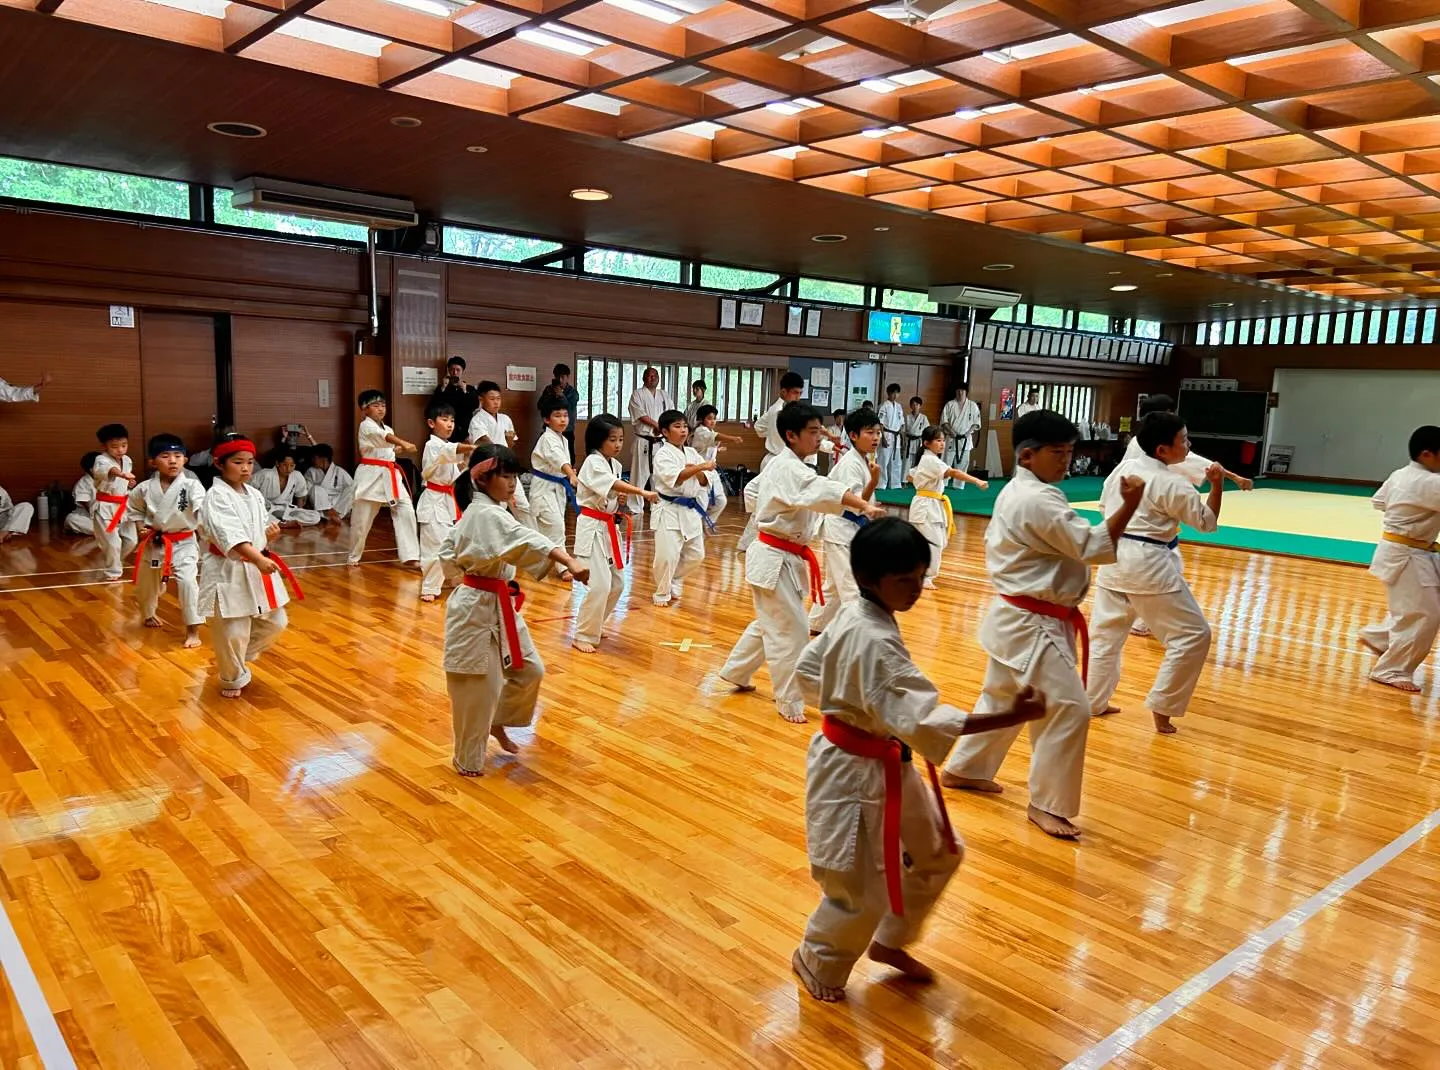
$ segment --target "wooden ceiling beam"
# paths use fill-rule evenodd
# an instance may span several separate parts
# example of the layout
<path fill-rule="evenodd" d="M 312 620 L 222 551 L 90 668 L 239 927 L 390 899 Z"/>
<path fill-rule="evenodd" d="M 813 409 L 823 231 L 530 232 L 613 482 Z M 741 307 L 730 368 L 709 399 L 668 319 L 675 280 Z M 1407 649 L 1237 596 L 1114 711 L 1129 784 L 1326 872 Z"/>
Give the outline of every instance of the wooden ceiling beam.
<path fill-rule="evenodd" d="M 325 0 L 287 0 L 284 9 L 254 23 L 253 28 L 238 34 L 231 40 L 228 34 L 224 50 L 230 54 L 239 54 L 294 19 L 304 15 Z M 230 14 L 236 10 L 233 6 L 226 13 L 227 23 Z"/>

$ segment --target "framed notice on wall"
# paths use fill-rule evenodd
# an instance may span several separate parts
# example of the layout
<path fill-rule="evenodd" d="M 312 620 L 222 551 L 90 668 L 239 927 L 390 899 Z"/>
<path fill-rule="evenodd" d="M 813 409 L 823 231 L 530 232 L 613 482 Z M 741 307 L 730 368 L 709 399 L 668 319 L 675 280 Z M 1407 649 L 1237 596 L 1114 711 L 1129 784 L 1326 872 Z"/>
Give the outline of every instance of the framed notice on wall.
<path fill-rule="evenodd" d="M 758 327 L 763 325 L 765 307 L 763 303 L 753 302 L 741 302 L 739 310 L 739 321 L 742 326 Z"/>
<path fill-rule="evenodd" d="M 719 329 L 736 329 L 738 320 L 738 301 L 731 298 L 722 298 L 719 303 Z"/>

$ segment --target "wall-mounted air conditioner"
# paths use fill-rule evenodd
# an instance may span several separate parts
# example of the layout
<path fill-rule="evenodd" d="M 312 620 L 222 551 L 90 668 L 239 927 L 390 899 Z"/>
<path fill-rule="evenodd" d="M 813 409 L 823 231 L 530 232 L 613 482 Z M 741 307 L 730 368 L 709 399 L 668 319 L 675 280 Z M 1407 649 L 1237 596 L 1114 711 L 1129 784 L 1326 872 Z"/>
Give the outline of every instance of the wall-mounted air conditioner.
<path fill-rule="evenodd" d="M 379 230 L 401 229 L 415 226 L 421 221 L 413 203 L 408 200 L 260 177 L 249 177 L 234 184 L 231 207 L 351 223 Z"/>
<path fill-rule="evenodd" d="M 928 293 L 929 299 L 938 304 L 961 305 L 984 309 L 996 309 L 1012 307 L 1020 302 L 1021 294 L 1013 292 L 963 285 L 932 286 Z"/>

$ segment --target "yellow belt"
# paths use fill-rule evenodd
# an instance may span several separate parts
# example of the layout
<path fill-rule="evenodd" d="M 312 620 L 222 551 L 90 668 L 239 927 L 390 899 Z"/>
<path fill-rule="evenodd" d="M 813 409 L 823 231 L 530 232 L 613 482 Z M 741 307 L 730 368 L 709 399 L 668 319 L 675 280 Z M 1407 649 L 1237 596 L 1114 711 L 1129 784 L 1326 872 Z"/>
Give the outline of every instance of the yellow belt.
<path fill-rule="evenodd" d="M 1435 553 L 1440 553 L 1440 543 L 1428 543 L 1423 540 L 1413 538 L 1396 533 L 1384 532 L 1382 536 L 1384 540 L 1419 550 Z"/>
<path fill-rule="evenodd" d="M 956 530 L 953 512 L 953 507 L 947 496 L 943 492 L 926 490 L 916 490 L 916 496 L 942 501 L 944 506 L 947 522 L 947 536 L 953 536 Z"/>

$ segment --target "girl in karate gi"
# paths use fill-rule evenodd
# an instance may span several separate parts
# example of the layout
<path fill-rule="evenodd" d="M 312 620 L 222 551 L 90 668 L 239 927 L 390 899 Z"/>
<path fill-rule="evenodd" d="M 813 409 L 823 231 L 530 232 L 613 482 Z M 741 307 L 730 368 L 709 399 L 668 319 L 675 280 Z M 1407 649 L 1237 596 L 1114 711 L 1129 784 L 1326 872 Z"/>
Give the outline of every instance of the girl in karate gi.
<path fill-rule="evenodd" d="M 807 854 L 823 896 L 792 959 L 792 967 L 812 996 L 823 1001 L 841 1000 L 852 968 L 862 954 L 899 970 L 908 979 L 928 983 L 934 974 L 907 951 L 964 855 L 949 823 L 933 769 L 960 736 L 1016 726 L 1044 715 L 1044 698 L 1026 687 L 1016 692 L 1004 710 L 974 715 L 942 702 L 936 688 L 912 662 L 894 615 L 912 608 L 921 596 L 931 544 L 915 527 L 897 518 L 882 518 L 857 530 L 848 548 L 851 569 L 860 590 L 860 600 L 846 606 L 802 654 L 795 672 L 808 702 L 819 707 L 825 718 L 808 751 L 806 787 Z M 931 779 L 928 785 L 914 767 L 910 751 L 926 760 Z"/>
<path fill-rule="evenodd" d="M 921 447 L 918 463 L 907 473 L 906 480 L 915 486 L 915 495 L 909 507 L 909 519 L 924 535 L 931 545 L 931 564 L 924 584 L 929 589 L 934 589 L 943 552 L 955 530 L 952 505 L 944 492 L 947 479 L 975 485 L 981 489 L 988 489 L 988 482 L 972 476 L 960 469 L 947 466 L 942 459 L 945 444 L 943 429 L 932 425 L 924 428 L 919 437 Z"/>
<path fill-rule="evenodd" d="M 657 606 L 668 606 L 681 597 L 685 577 L 704 562 L 704 528 L 713 525 L 707 512 L 709 482 L 717 479 L 715 462 L 705 460 L 696 449 L 684 444 L 690 434 L 685 414 L 677 410 L 668 410 L 659 417 L 659 428 L 664 441 L 656 450 L 652 462 L 653 484 L 661 499 L 652 510 L 651 522 L 655 537 L 653 572 L 656 585 L 652 601 Z"/>
<path fill-rule="evenodd" d="M 1080 605 L 1089 589 L 1091 565 L 1115 562 L 1115 546 L 1141 501 L 1146 484 L 1130 476 L 1120 480 L 1120 507 L 1101 524 L 1093 526 L 1076 514 L 1057 485 L 1069 470 L 1078 429 L 1060 413 L 1041 409 L 1018 419 L 1012 428 L 1017 471 L 997 497 L 985 537 L 987 570 L 997 591 L 981 624 L 978 639 L 990 658 L 976 712 L 987 714 L 1009 708 L 1018 693 L 1028 686 L 1046 695 L 1047 715 L 1030 726 L 1031 747 L 1029 819 L 1049 835 L 1072 840 L 1080 833 L 1071 820 L 1079 811 L 1086 740 L 1091 716 L 1084 673 L 1077 671 L 1076 640 L 1081 641 L 1081 665 L 1088 663 L 1088 638 Z M 960 740 L 941 780 L 946 787 L 993 793 L 1003 790 L 994 778 L 1020 728 L 1016 727 Z"/>
<path fill-rule="evenodd" d="M 444 565 L 439 559 L 439 550 L 450 530 L 459 520 L 462 513 L 457 502 L 455 484 L 462 470 L 461 465 L 475 447 L 467 443 L 455 443 L 450 441 L 455 429 L 455 411 L 449 403 L 433 402 L 427 407 L 426 418 L 431 434 L 424 448 L 421 477 L 425 485 L 415 508 L 419 530 L 420 556 L 422 573 L 421 602 L 434 602 L 440 594 L 444 583 Z"/>
<path fill-rule="evenodd" d="M 212 642 L 215 648 L 222 697 L 237 698 L 253 677 L 246 663 L 255 661 L 279 636 L 288 623 L 285 605 L 291 600 L 286 581 L 293 585 L 297 599 L 303 597 L 289 570 L 280 557 L 267 550 L 267 543 L 280 529 L 268 513 L 263 495 L 250 486 L 257 451 L 252 441 L 233 434 L 215 445 L 210 455 L 219 475 L 203 498 L 200 519 L 204 545 L 201 551 L 199 611 L 209 618 Z"/>
<path fill-rule="evenodd" d="M 173 579 L 186 631 L 183 647 L 196 648 L 201 644 L 199 629 L 205 618 L 199 609 L 199 549 L 196 535 L 206 490 L 199 480 L 186 473 L 186 448 L 177 435 L 161 434 L 151 438 L 146 449 L 156 473 L 130 491 L 127 512 L 143 525 L 132 577 L 145 628 L 163 628 L 157 613 L 159 599 L 167 582 Z"/>
<path fill-rule="evenodd" d="M 545 668 L 519 610 L 525 599 L 514 579 L 518 567 L 540 579 L 554 561 L 584 583 L 589 570 L 541 534 L 520 522 L 507 508 L 524 465 L 508 447 L 485 444 L 475 448 L 470 475 L 476 494 L 459 522 L 450 530 L 438 553 L 464 572 L 463 580 L 447 600 L 443 662 L 451 704 L 454 739 L 453 767 L 463 776 L 483 776 L 486 745 L 492 735 L 504 751 L 514 754 L 518 749 L 505 730 L 531 724 Z"/>
<path fill-rule="evenodd" d="M 623 552 L 619 534 L 620 518 L 617 514 L 621 496 L 639 497 L 652 504 L 660 500 L 657 492 L 621 480 L 622 469 L 618 457 L 624 445 L 624 425 L 611 414 L 599 414 L 588 421 L 585 441 L 587 456 L 578 474 L 577 497 L 581 511 L 575 525 L 574 556 L 586 564 L 588 587 L 578 611 L 572 647 L 584 653 L 595 653 L 604 635 L 604 627 L 622 592 L 622 571 L 631 540 L 629 514 L 624 514 L 627 531 Z"/>
<path fill-rule="evenodd" d="M 531 458 L 532 480 L 530 491 L 530 510 L 536 529 L 552 542 L 563 546 L 566 540 L 566 507 L 575 501 L 576 472 L 572 464 L 570 443 L 565 435 L 570 422 L 566 400 L 560 395 L 550 395 L 539 402 L 545 426 L 533 449 Z M 562 567 L 557 578 L 563 582 L 570 582 L 572 576 Z"/>

